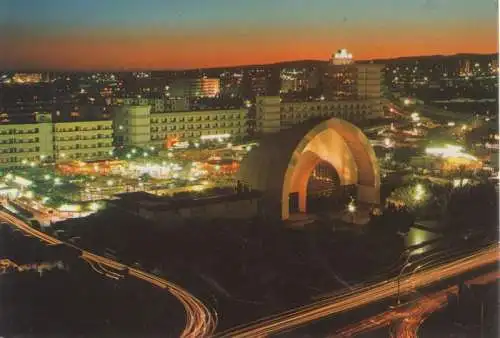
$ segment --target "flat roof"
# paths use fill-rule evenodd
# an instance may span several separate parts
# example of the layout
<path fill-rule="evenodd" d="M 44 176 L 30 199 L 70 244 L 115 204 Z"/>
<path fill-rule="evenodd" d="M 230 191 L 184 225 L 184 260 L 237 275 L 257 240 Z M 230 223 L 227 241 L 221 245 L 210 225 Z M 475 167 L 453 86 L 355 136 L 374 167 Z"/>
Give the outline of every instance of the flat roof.
<path fill-rule="evenodd" d="M 226 194 L 198 197 L 194 196 L 184 197 L 161 197 L 143 192 L 130 193 L 120 194 L 116 196 L 120 199 L 112 201 L 114 204 L 123 207 L 130 207 L 141 208 L 154 211 L 159 211 L 174 210 L 193 207 L 197 207 L 224 202 L 232 202 L 242 200 L 249 200 L 261 197 L 261 192 L 257 191 L 253 191 L 238 193 L 228 191 Z"/>

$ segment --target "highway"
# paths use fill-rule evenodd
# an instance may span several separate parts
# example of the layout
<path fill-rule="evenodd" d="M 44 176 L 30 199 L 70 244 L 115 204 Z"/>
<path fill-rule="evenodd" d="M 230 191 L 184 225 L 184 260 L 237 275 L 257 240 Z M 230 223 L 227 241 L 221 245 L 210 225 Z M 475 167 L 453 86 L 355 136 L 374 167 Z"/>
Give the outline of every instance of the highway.
<path fill-rule="evenodd" d="M 380 301 L 396 295 L 398 291 L 398 278 L 394 277 L 368 286 L 361 286 L 323 300 L 276 315 L 264 318 L 252 323 L 243 325 L 226 331 L 216 335 L 216 337 L 246 337 L 250 338 L 266 336 L 286 330 L 330 316 L 334 314 L 358 308 L 362 306 Z M 418 288 L 428 286 L 438 281 L 458 275 L 498 261 L 499 256 L 498 243 L 470 254 L 466 257 L 449 262 L 434 265 L 425 269 L 405 275 L 400 280 L 400 294 L 406 294 Z"/>
<path fill-rule="evenodd" d="M 0 219 L 9 223 L 15 226 L 26 233 L 43 241 L 50 245 L 64 244 L 75 249 L 81 250 L 81 258 L 88 262 L 93 270 L 110 278 L 119 279 L 124 277 L 115 271 L 110 271 L 110 269 L 124 272 L 131 276 L 161 288 L 166 289 L 177 299 L 181 302 L 185 310 L 186 318 L 186 325 L 180 336 L 186 338 L 195 338 L 211 336 L 215 330 L 217 322 L 212 313 L 203 303 L 187 291 L 175 284 L 157 276 L 106 258 L 81 249 L 71 244 L 63 242 L 44 233 L 32 228 L 26 223 L 19 219 L 7 213 L 0 211 Z"/>
<path fill-rule="evenodd" d="M 417 338 L 417 335 L 419 328 L 426 318 L 434 312 L 446 306 L 448 302 L 448 296 L 458 294 L 458 286 L 453 286 L 444 290 L 422 297 L 415 306 L 413 306 L 405 318 L 398 323 L 395 331 L 396 337 L 405 338 Z M 465 285 L 474 285 L 487 284 L 495 281 L 500 277 L 498 271 L 495 271 L 475 278 L 466 282 Z"/>

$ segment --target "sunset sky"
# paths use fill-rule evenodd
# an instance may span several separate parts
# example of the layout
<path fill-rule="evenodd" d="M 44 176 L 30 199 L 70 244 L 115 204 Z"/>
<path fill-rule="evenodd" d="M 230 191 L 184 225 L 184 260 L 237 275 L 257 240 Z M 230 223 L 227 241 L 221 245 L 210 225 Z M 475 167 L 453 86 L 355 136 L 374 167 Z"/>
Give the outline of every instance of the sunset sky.
<path fill-rule="evenodd" d="M 338 48 L 348 48 L 357 59 L 384 58 L 415 55 L 498 52 L 497 27 L 497 0 L 0 0 L 0 69 L 32 68 L 67 69 L 172 69 L 266 63 L 302 59 L 326 59 Z"/>

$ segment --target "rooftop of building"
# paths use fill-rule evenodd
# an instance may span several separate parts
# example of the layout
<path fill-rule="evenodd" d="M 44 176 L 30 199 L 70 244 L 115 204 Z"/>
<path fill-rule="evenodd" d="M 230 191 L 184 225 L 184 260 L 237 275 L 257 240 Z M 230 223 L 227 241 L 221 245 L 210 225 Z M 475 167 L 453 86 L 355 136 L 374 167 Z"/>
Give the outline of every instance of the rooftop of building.
<path fill-rule="evenodd" d="M 108 120 L 111 124 L 111 119 L 103 115 L 92 114 L 70 115 L 60 115 L 48 113 L 43 113 L 50 116 L 52 123 L 80 122 L 95 122 L 99 121 L 108 122 Z M 37 122 L 37 113 L 26 113 L 14 114 L 2 113 L 0 116 L 0 125 L 32 124 L 38 123 L 43 121 Z"/>
<path fill-rule="evenodd" d="M 194 194 L 180 197 L 160 196 L 153 195 L 145 192 L 141 192 L 125 193 L 117 195 L 118 199 L 112 202 L 117 206 L 131 210 L 135 208 L 141 208 L 153 211 L 161 211 L 176 210 L 186 208 L 198 207 L 227 202 L 232 202 L 242 200 L 249 200 L 259 198 L 262 194 L 257 191 L 250 191 L 237 193 L 232 189 L 228 189 L 227 191 L 216 194 L 199 197 Z"/>

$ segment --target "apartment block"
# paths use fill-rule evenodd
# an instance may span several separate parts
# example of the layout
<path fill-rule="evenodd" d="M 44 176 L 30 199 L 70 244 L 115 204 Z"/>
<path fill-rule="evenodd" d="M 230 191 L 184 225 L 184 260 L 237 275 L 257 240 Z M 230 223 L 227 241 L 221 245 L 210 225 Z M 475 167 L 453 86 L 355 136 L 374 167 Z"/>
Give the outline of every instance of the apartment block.
<path fill-rule="evenodd" d="M 196 142 L 201 139 L 216 138 L 220 136 L 243 137 L 247 135 L 247 109 L 198 110 L 194 111 L 151 113 L 149 106 L 123 106 L 114 108 L 113 115 L 116 145 L 161 146 L 170 138 L 174 138 L 180 141 L 187 141 Z"/>
<path fill-rule="evenodd" d="M 266 97 L 257 97 L 256 102 L 256 131 L 260 133 L 271 133 L 286 129 L 295 124 L 301 123 L 312 118 L 326 118 L 337 117 L 355 123 L 365 120 L 378 118 L 384 116 L 380 99 L 364 100 L 348 100 L 330 101 L 324 100 L 299 102 L 295 101 L 286 102 L 281 100 L 278 96 L 268 96 Z"/>
<path fill-rule="evenodd" d="M 93 160 L 109 158 L 113 150 L 113 129 L 111 120 L 81 121 L 66 121 L 54 122 L 50 114 L 46 113 L 37 113 L 33 119 L 24 121 L 22 123 L 13 121 L 8 123 L 0 124 L 0 168 L 21 167 L 37 163 L 70 160 Z"/>

